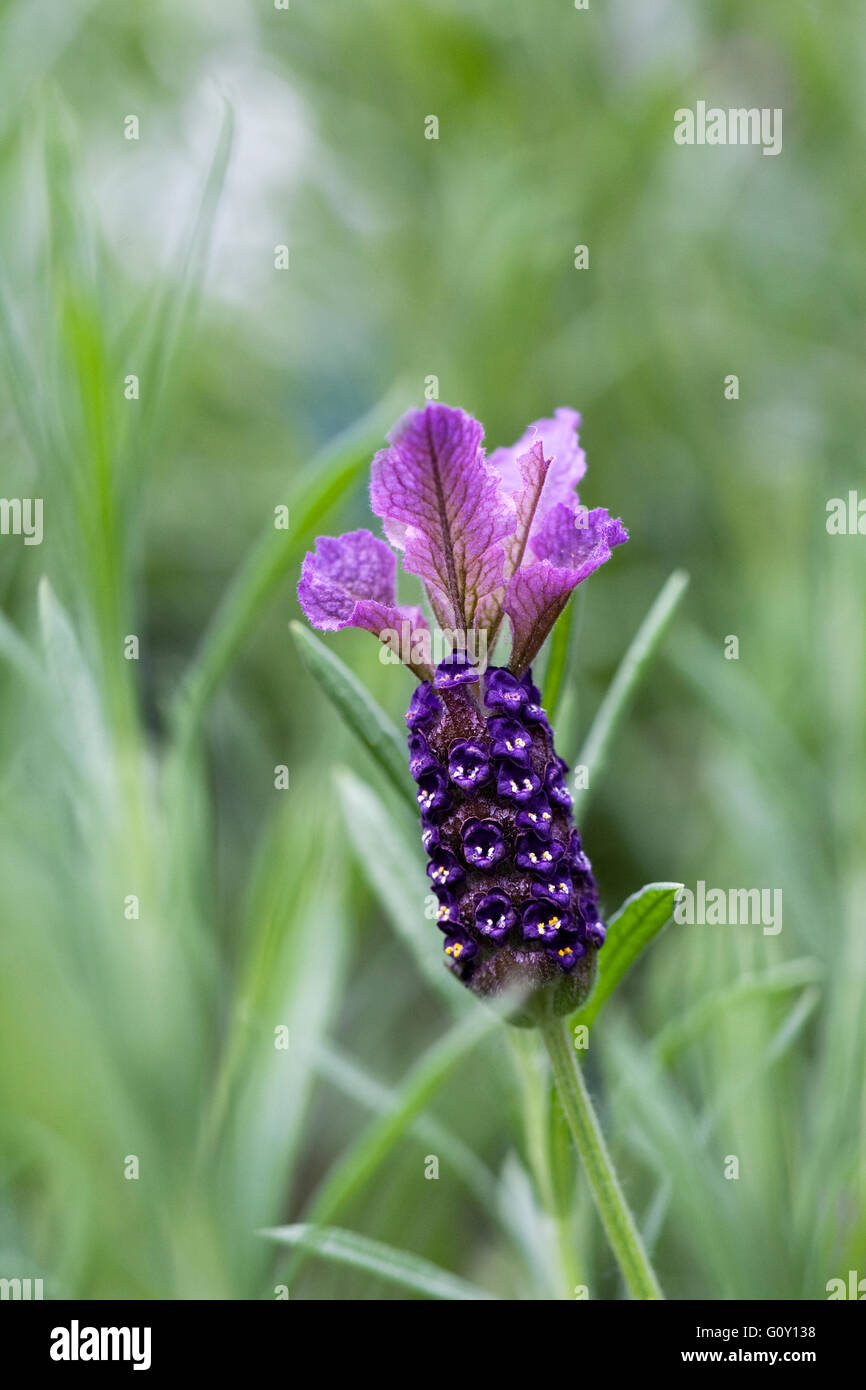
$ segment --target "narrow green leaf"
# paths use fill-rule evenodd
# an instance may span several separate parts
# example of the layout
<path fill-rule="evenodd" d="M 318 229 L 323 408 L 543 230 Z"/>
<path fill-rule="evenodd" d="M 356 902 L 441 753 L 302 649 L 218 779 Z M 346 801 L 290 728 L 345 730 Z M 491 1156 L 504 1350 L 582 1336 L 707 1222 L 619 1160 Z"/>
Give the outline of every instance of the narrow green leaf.
<path fill-rule="evenodd" d="M 707 994 L 681 1017 L 671 1020 L 656 1036 L 652 1044 L 653 1051 L 660 1062 L 667 1064 L 680 1052 L 708 1030 L 715 1020 L 750 1002 L 818 983 L 824 974 L 818 960 L 807 957 L 784 962 L 760 973 L 747 972 L 732 983 Z"/>
<path fill-rule="evenodd" d="M 109 800 L 113 796 L 115 784 L 111 747 L 98 685 L 82 651 L 70 619 L 47 579 L 43 577 L 38 585 L 38 605 L 40 629 L 49 677 L 54 696 L 54 716 L 72 764 L 77 770 L 81 786 L 87 786 L 101 799 Z"/>
<path fill-rule="evenodd" d="M 156 299 L 145 341 L 142 345 L 143 377 L 148 383 L 150 410 L 137 430 L 151 430 L 167 387 L 175 374 L 175 363 L 186 332 L 195 318 L 207 267 L 212 232 L 230 161 L 234 141 L 235 117 L 231 104 L 224 100 L 223 117 L 211 161 L 191 224 L 183 238 L 175 277 L 166 279 L 165 289 Z"/>
<path fill-rule="evenodd" d="M 815 809 L 826 805 L 827 783 L 820 767 L 806 744 L 794 732 L 778 704 L 774 704 L 761 684 L 736 662 L 719 662 L 717 649 L 699 628 L 686 621 L 680 621 L 666 650 L 665 661 L 703 702 L 723 727 L 735 734 L 738 742 L 777 781 L 783 773 L 782 793 L 789 801 L 793 790 L 811 825 Z M 786 810 L 789 816 L 794 808 L 787 804 Z"/>
<path fill-rule="evenodd" d="M 577 693 L 574 678 L 577 652 L 586 595 L 586 587 L 582 585 L 572 597 L 563 613 L 555 625 L 550 640 L 546 645 L 546 661 L 536 682 L 543 690 L 543 702 L 551 722 L 554 726 L 562 720 L 564 714 L 571 716 L 573 726 L 576 721 Z"/>
<path fill-rule="evenodd" d="M 551 723 L 555 725 L 558 705 L 572 645 L 573 630 L 575 625 L 575 597 L 567 606 L 555 625 L 550 638 L 546 667 L 544 672 L 543 701 Z"/>
<path fill-rule="evenodd" d="M 47 694 L 47 685 L 44 673 L 26 640 L 17 630 L 4 614 L 0 611 L 0 657 L 27 685 L 31 693 L 44 700 Z"/>
<path fill-rule="evenodd" d="M 733 1075 L 715 1092 L 702 1120 L 705 1129 L 708 1133 L 719 1117 L 738 1108 L 739 1098 L 747 1093 L 756 1083 L 758 1079 L 767 1073 L 790 1052 L 820 1001 L 821 989 L 813 985 L 806 987 L 786 1015 L 777 1031 L 767 1044 L 752 1055 L 752 1064 L 741 1072 Z"/>
<path fill-rule="evenodd" d="M 49 429 L 38 404 L 40 397 L 37 374 L 29 357 L 18 319 L 12 307 L 5 285 L 0 284 L 0 361 L 9 394 L 21 432 L 38 464 L 42 465 L 49 454 Z"/>
<path fill-rule="evenodd" d="M 467 1005 L 464 992 L 442 965 L 441 940 L 433 922 L 424 919 L 424 896 L 432 890 L 424 871 L 424 857 L 419 833 L 413 825 L 411 833 L 388 808 L 376 792 L 348 769 L 340 768 L 335 776 L 346 829 L 361 870 L 380 901 L 390 923 L 415 959 L 422 974 L 453 1011 L 465 1013 Z"/>
<path fill-rule="evenodd" d="M 280 1218 L 293 1181 L 315 1076 L 312 1060 L 319 1039 L 339 1006 L 349 943 L 349 910 L 341 861 L 326 838 L 318 862 L 305 855 L 307 869 L 297 900 L 293 896 L 298 865 L 287 852 L 289 824 L 277 823 L 263 844 L 249 906 L 251 936 L 218 1074 L 201 1157 L 211 1163 L 215 1152 L 230 1153 L 238 1176 L 233 1196 L 235 1214 L 247 1227 Z M 286 1022 L 290 1029 L 290 1046 L 281 1050 L 274 1046 L 274 1022 Z"/>
<path fill-rule="evenodd" d="M 500 1215 L 496 1176 L 457 1135 L 433 1117 L 421 1114 L 412 1124 L 411 1130 L 425 1145 L 428 1152 L 437 1153 L 444 1164 L 461 1180 L 483 1208 L 498 1219 Z M 324 1042 L 313 1052 L 313 1065 L 319 1074 L 330 1081 L 345 1097 L 379 1116 L 388 1114 L 397 1103 L 397 1092 L 365 1071 L 355 1062 L 332 1045 Z"/>
<path fill-rule="evenodd" d="M 399 794 L 415 808 L 412 783 L 409 774 L 406 741 L 397 728 L 350 669 L 311 632 L 299 622 L 291 622 L 290 628 L 305 666 L 346 723 L 366 748 Z"/>
<path fill-rule="evenodd" d="M 599 978 L 591 998 L 574 1017 L 574 1022 L 588 1026 L 593 1022 L 602 1006 L 617 987 L 639 954 L 670 920 L 674 909 L 676 893 L 684 886 L 678 883 L 650 883 L 626 899 L 618 911 L 609 921 L 607 939 L 599 955 Z"/>
<path fill-rule="evenodd" d="M 386 1281 L 414 1291 L 433 1299 L 453 1301 L 490 1300 L 495 1296 L 410 1252 L 401 1250 L 357 1233 L 339 1228 L 299 1224 L 260 1231 L 261 1235 L 278 1242 L 302 1247 L 326 1260 L 362 1270 Z"/>
<path fill-rule="evenodd" d="M 318 1225 L 332 1221 L 339 1210 L 357 1195 L 385 1160 L 439 1088 L 458 1065 L 501 1021 L 493 1010 L 475 1006 L 463 1022 L 459 1023 L 428 1049 L 400 1087 L 395 1091 L 392 1108 L 369 1125 L 355 1142 L 330 1169 L 314 1195 L 307 1214 L 311 1222 Z M 293 1277 L 303 1260 L 299 1253 L 289 1266 L 288 1277 Z"/>
<path fill-rule="evenodd" d="M 579 764 L 589 769 L 589 784 L 575 793 L 575 816 L 579 819 L 603 775 L 615 735 L 634 696 L 656 653 L 688 586 L 689 576 L 683 571 L 674 571 L 663 586 L 622 659 L 612 681 L 603 698 L 577 760 Z"/>

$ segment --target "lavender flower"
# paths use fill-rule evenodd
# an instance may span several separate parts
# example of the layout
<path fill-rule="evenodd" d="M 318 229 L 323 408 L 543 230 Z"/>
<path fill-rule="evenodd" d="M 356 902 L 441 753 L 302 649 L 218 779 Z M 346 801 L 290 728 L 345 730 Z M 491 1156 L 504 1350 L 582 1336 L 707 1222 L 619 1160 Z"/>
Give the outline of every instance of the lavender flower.
<path fill-rule="evenodd" d="M 447 966 L 479 996 L 492 996 L 512 985 L 522 986 L 551 1013 L 569 1012 L 587 997 L 594 979 L 596 954 L 604 939 L 595 881 L 572 818 L 566 765 L 555 752 L 552 732 L 529 668 L 575 587 L 609 558 L 628 533 L 603 509 L 582 509 L 575 490 L 587 467 L 577 440 L 577 413 L 564 409 L 532 426 L 515 446 L 484 455 L 481 426 L 464 412 L 436 403 L 404 416 L 372 463 L 371 502 L 392 545 L 402 552 L 404 569 L 420 578 L 435 622 L 456 643 L 451 655 L 434 664 L 429 624 L 420 609 L 397 604 L 396 558 L 389 546 L 365 530 L 320 540 L 304 562 L 298 598 L 308 618 L 317 628 L 361 627 L 378 635 L 421 680 L 407 711 L 410 771 L 415 783 L 429 876 L 437 896 Z M 474 659 L 479 635 L 491 652 L 506 616 L 512 633 L 508 665 L 487 666 Z"/>

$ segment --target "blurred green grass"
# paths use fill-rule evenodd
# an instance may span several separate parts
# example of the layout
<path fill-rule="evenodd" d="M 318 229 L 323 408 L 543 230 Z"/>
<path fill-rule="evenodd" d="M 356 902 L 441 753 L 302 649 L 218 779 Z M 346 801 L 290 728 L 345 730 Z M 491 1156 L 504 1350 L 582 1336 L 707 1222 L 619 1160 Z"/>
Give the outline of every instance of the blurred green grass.
<path fill-rule="evenodd" d="M 476 412 L 496 445 L 560 403 L 580 408 L 589 467 L 583 500 L 623 516 L 633 540 L 587 589 L 561 738 L 576 751 L 625 646 L 672 568 L 692 573 L 688 602 L 620 737 L 583 828 L 609 910 L 646 879 L 782 888 L 785 929 L 671 927 L 607 1012 L 589 1059 L 618 1162 L 670 1297 L 822 1297 L 828 1279 L 866 1262 L 864 1170 L 864 632 L 862 539 L 827 537 L 824 505 L 862 478 L 864 36 L 858 7 L 840 2 L 829 18 L 807 0 L 595 6 L 581 14 L 562 3 L 293 4 L 291 11 L 158 4 L 133 15 L 104 3 L 70 4 L 46 44 L 46 6 L 14 0 L 0 11 L 3 495 L 45 498 L 45 544 L 0 537 L 0 913 L 0 1274 L 45 1277 L 47 1293 L 86 1297 L 271 1297 L 283 1265 L 252 1231 L 305 1217 L 318 1186 L 371 1122 L 364 1100 L 327 1072 L 334 1051 L 395 1092 L 463 1005 L 434 993 L 399 937 L 344 832 L 332 770 L 341 763 L 372 784 L 376 773 L 314 688 L 288 635 L 295 567 L 315 531 L 369 524 L 365 464 L 389 423 L 437 375 L 442 399 Z M 557 1226 L 594 1296 L 617 1296 L 619 1285 L 583 1192 L 571 1211 L 573 1173 L 546 1105 L 525 1137 L 510 1062 L 488 1037 L 444 1079 L 425 1112 L 502 1179 L 513 1227 L 498 1225 L 452 1164 L 425 1182 L 429 1133 L 406 1130 L 337 1220 L 502 1294 L 536 1297 L 553 1268 Z M 784 153 L 674 147 L 672 112 L 695 101 L 784 107 Z M 363 635 L 342 633 L 338 651 L 398 723 L 411 688 Z M 387 1298 L 396 1291 L 363 1274 L 307 1259 L 292 1297 Z M 789 989 L 735 987 L 795 960 L 812 962 Z M 700 1023 L 673 1053 L 653 1042 L 696 1008 Z M 544 1193 L 547 1148 L 549 1220 L 532 1207 L 525 1169 Z M 273 532 L 273 507 L 292 507 L 290 533 Z M 291 246 L 291 271 L 273 270 L 274 245 Z M 140 115 L 141 140 L 122 139 L 126 114 Z M 127 633 L 140 636 L 140 661 L 122 659 Z M 727 373 L 740 375 L 740 400 L 722 398 Z M 572 268 L 577 243 L 590 246 L 590 270 Z M 123 398 L 127 374 L 140 375 L 141 400 Z M 739 662 L 722 658 L 729 633 L 740 636 Z M 439 141 L 422 138 L 428 113 L 440 117 Z M 739 1181 L 723 1179 L 728 1154 L 740 1157 Z M 279 764 L 290 768 L 290 791 L 273 788 Z M 273 1048 L 274 1027 L 286 1025 L 290 1049 Z M 124 1178 L 126 1155 L 139 1156 L 140 1178 Z M 422 877 L 409 910 L 423 921 Z"/>

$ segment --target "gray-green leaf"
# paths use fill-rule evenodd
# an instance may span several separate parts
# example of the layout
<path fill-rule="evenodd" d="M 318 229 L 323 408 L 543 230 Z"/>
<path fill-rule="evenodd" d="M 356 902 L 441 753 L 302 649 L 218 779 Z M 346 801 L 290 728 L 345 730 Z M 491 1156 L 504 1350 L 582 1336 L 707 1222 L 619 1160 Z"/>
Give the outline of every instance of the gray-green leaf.
<path fill-rule="evenodd" d="M 290 627 L 306 667 L 346 723 L 364 745 L 398 792 L 415 807 L 408 770 L 408 756 L 405 740 L 397 728 L 349 668 L 300 622 L 291 622 Z"/>
<path fill-rule="evenodd" d="M 589 1026 L 594 1020 L 602 1006 L 617 987 L 639 954 L 669 921 L 673 913 L 676 895 L 683 885 L 676 883 L 650 883 L 626 899 L 618 911 L 609 921 L 607 939 L 599 955 L 599 979 L 592 996 L 575 1017 L 574 1022 Z"/>
<path fill-rule="evenodd" d="M 402 1250 L 342 1228 L 298 1224 L 265 1230 L 259 1233 L 280 1243 L 300 1246 L 332 1262 L 348 1265 L 372 1274 L 386 1281 L 414 1291 L 434 1299 L 453 1301 L 490 1300 L 495 1296 L 412 1253 Z"/>

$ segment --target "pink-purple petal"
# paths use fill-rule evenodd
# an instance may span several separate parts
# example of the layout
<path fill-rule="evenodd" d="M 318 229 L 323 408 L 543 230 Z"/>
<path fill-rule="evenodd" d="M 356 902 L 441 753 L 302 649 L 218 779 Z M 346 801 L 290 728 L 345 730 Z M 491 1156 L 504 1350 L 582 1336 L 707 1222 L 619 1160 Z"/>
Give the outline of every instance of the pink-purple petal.
<path fill-rule="evenodd" d="M 359 530 L 336 537 L 319 537 L 314 552 L 309 552 L 304 559 L 298 597 L 307 618 L 316 628 L 334 630 L 351 625 L 359 625 L 352 616 L 357 605 L 368 601 L 390 608 L 396 604 L 396 556 L 385 543 L 366 530 Z"/>
<path fill-rule="evenodd" d="M 390 447 L 376 454 L 371 471 L 371 503 L 392 542 L 403 550 L 403 567 L 422 578 L 440 626 L 464 632 L 475 626 L 479 612 L 488 613 L 490 598 L 503 585 L 503 539 L 512 531 L 513 509 L 499 490 L 497 477 L 484 458 L 481 426 L 463 411 L 432 402 L 425 409 L 410 411 L 388 436 Z"/>
<path fill-rule="evenodd" d="M 420 675 L 428 674 L 425 664 L 412 659 L 413 640 L 430 629 L 420 608 L 396 604 L 396 556 L 385 543 L 366 530 L 360 530 L 337 537 L 319 537 L 314 552 L 308 552 L 304 560 L 298 591 L 299 602 L 310 623 L 321 630 L 338 630 L 351 626 L 372 632 Z"/>
<path fill-rule="evenodd" d="M 574 514 L 565 503 L 557 505 L 545 519 L 539 532 L 529 543 L 536 560 L 523 565 L 509 581 L 504 607 L 511 623 L 513 639 L 510 668 L 518 675 L 529 666 L 565 605 L 574 588 L 610 558 L 612 549 L 629 538 L 619 519 L 612 519 L 604 508 Z"/>
<path fill-rule="evenodd" d="M 586 470 L 585 454 L 579 446 L 577 430 L 580 423 L 580 415 L 568 407 L 559 407 L 553 417 L 536 421 L 512 447 L 494 450 L 488 461 L 499 476 L 503 492 L 515 498 L 525 488 L 525 475 L 521 463 L 539 444 L 548 465 L 530 526 L 530 535 L 536 535 L 548 513 L 559 504 L 564 504 L 574 511 L 577 505 L 576 488 Z"/>

